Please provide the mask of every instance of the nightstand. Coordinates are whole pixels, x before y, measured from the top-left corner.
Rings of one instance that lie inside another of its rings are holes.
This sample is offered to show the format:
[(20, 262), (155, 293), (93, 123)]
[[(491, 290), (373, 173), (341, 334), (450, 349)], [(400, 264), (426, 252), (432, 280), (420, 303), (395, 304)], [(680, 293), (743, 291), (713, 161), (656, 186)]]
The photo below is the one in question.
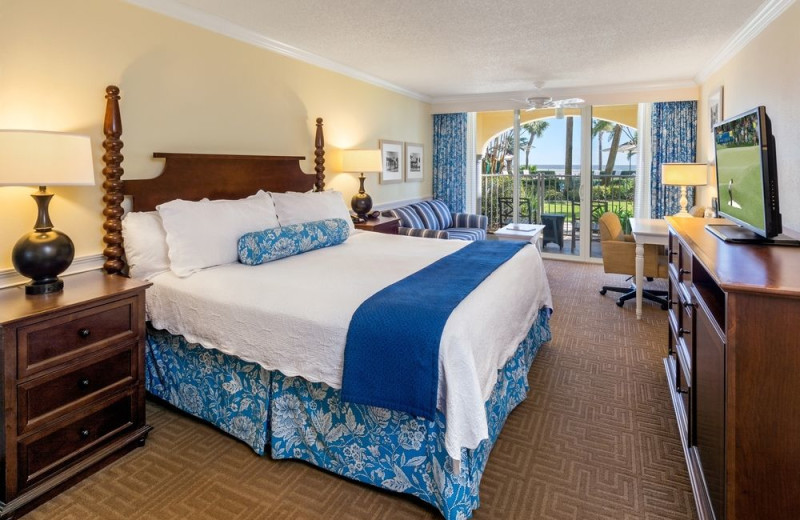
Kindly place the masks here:
[(0, 490), (0, 518), (13, 518), (26, 512), (99, 469), (133, 448), (143, 445), (150, 428), (145, 422), (144, 355), (145, 321), (145, 290), (150, 284), (119, 276), (93, 271), (64, 277), (65, 286), (62, 292), (42, 295), (26, 295), (23, 286), (0, 289), (0, 340), (2, 344), (2, 376), (3, 439), (0, 458), (4, 484)]
[(390, 217), (382, 215), (375, 219), (369, 218), (365, 223), (355, 223), (355, 227), (358, 229), (388, 234), (397, 234), (400, 221), (400, 219), (395, 217)]

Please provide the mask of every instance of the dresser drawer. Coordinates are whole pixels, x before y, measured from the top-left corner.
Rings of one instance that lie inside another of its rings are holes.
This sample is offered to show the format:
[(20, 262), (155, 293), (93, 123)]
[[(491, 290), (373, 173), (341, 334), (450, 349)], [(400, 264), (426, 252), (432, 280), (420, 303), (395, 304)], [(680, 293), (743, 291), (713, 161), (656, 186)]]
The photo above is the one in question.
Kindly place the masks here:
[(22, 327), (18, 333), (18, 377), (21, 379), (64, 362), (77, 356), (98, 350), (112, 343), (135, 337), (137, 333), (138, 314), (137, 299), (131, 298), (116, 302)]
[(29, 436), (18, 441), (19, 482), (20, 490), (35, 483), (74, 461), (82, 454), (108, 440), (134, 423), (133, 397), (128, 393), (115, 396), (91, 408), (87, 412), (52, 430)]
[(679, 275), (679, 281), (688, 288), (692, 282), (691, 272), (692, 266), (692, 252), (681, 245), (680, 250)]
[(106, 394), (119, 390), (132, 384), (136, 375), (135, 370), (136, 366), (134, 353), (135, 343), (130, 343), (123, 348), (99, 358), (94, 357), (78, 365), (67, 368), (45, 377), (41, 377), (19, 385), (18, 392), (18, 433), (21, 435), (35, 428), (52, 417), (60, 416)]

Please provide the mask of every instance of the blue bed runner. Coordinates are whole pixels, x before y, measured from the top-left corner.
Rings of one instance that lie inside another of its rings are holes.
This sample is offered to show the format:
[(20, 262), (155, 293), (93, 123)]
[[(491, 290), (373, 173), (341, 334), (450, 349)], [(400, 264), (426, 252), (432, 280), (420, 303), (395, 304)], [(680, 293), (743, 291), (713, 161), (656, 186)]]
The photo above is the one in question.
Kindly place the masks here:
[(362, 303), (351, 319), (346, 341), (342, 387), (342, 398), (347, 401), (401, 411), (433, 420), (436, 413), (438, 384), (439, 350), (443, 329), (451, 313), (466, 296), (501, 265), (517, 253), (527, 242), (505, 241), (476, 241), (383, 289)]

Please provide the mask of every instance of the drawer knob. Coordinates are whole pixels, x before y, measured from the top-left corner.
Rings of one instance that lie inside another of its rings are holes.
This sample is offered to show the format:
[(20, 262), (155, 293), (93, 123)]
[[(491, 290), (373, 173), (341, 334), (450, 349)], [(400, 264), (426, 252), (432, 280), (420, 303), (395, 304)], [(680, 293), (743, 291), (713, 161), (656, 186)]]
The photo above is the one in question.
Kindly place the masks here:
[(88, 428), (84, 428), (82, 429), (81, 429), (79, 434), (80, 434), (81, 439), (86, 439), (90, 436), (90, 432)]
[(82, 378), (79, 382), (79, 387), (83, 389), (84, 389), (88, 388), (90, 384), (90, 380), (87, 378)]
[(90, 330), (87, 328), (80, 328), (78, 332), (78, 336), (81, 338), (86, 338), (90, 336)]

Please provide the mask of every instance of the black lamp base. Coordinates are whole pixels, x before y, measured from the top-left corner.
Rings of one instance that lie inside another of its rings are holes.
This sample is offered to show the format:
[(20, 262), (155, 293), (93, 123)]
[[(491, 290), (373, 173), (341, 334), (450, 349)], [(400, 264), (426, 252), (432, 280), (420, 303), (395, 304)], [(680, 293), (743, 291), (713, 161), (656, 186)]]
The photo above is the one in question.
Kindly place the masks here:
[(63, 232), (53, 229), (47, 211), (47, 206), (52, 195), (41, 191), (33, 195), (39, 207), (39, 215), (34, 231), (20, 238), (15, 245), (12, 251), (12, 262), (17, 272), (33, 280), (26, 285), (26, 294), (34, 295), (60, 292), (63, 288), (64, 282), (57, 276), (66, 270), (72, 262), (74, 257), (74, 245), (71, 239)]
[(363, 219), (367, 219), (367, 214), (371, 211), (373, 204), (371, 197), (364, 191), (364, 182), (365, 178), (362, 172), (359, 179), (360, 183), (360, 190), (351, 198), (351, 207), (358, 217)]
[(39, 295), (57, 293), (62, 291), (64, 286), (63, 280), (57, 277), (56, 280), (52, 282), (48, 282), (32, 281), (25, 285), (25, 292), (29, 295)]

